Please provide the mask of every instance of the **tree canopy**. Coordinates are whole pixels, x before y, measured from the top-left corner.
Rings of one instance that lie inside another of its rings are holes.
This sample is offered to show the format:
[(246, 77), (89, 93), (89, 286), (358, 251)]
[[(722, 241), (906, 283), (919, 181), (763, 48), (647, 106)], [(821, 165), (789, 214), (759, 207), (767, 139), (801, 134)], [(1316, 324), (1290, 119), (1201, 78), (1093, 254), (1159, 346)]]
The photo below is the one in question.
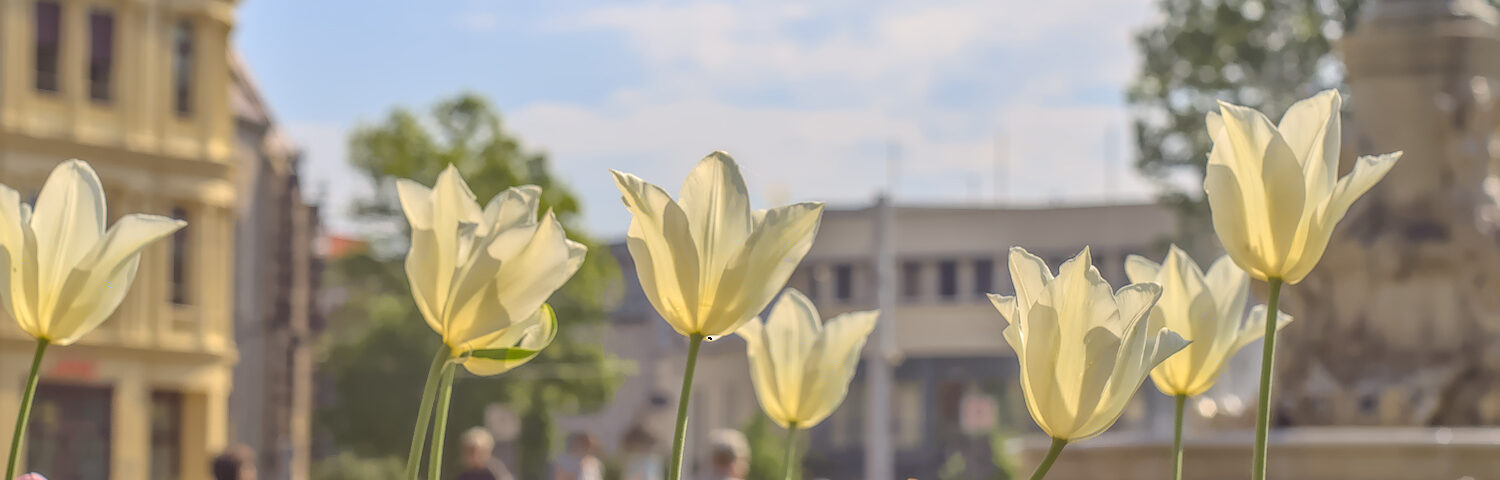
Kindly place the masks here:
[[(1126, 96), (1133, 113), (1138, 170), (1164, 187), (1166, 200), (1180, 207), (1191, 220), (1203, 221), (1209, 214), (1200, 188), (1211, 143), (1205, 125), (1205, 113), (1217, 110), (1217, 99), (1259, 109), (1274, 118), (1296, 101), (1323, 89), (1343, 87), (1343, 67), (1333, 50), (1336, 41), (1354, 26), (1361, 0), (1157, 0), (1159, 20), (1137, 34), (1136, 43), (1141, 59), (1139, 70)], [(1192, 179), (1191, 187), (1181, 188), (1172, 179)], [(1189, 229), (1203, 224), (1189, 221)]]

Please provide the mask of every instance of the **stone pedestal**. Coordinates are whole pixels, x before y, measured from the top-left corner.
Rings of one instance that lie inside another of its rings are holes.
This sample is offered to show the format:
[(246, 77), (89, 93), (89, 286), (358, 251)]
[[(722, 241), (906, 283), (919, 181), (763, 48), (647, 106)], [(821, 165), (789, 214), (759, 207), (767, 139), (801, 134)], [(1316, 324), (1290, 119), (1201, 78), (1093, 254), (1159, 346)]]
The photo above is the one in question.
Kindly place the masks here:
[[(1274, 431), (1270, 439), (1268, 478), (1279, 480), (1336, 480), (1493, 479), (1500, 473), (1500, 428), (1382, 427), (1301, 427)], [(1050, 480), (1158, 480), (1171, 478), (1171, 439), (1124, 433), (1106, 435), (1067, 446), (1046, 478)], [(1187, 480), (1221, 480), (1242, 479), (1250, 476), (1253, 431), (1237, 431), (1187, 436), (1183, 478)], [(1030, 438), (1012, 442), (1023, 475), (1028, 475), (1046, 452), (1049, 442), (1043, 438)]]

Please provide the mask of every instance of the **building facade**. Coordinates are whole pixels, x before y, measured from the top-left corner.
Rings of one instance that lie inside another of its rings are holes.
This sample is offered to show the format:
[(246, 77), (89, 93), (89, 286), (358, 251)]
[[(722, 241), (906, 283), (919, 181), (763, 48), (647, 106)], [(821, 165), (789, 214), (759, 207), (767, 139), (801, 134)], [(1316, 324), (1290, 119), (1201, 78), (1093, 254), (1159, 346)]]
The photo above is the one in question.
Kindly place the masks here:
[(319, 234), (318, 209), (306, 202), (298, 173), (302, 154), (281, 132), (250, 74), (239, 58), (231, 58), (230, 108), (234, 114), (237, 147), (234, 152), (239, 192), (235, 273), (234, 332), (239, 353), (229, 407), (231, 442), (248, 446), (258, 454), (259, 478), (267, 480), (305, 480), (310, 468), (313, 379), (312, 339), (323, 321), (316, 300), (322, 263), (314, 247)]
[[(986, 298), (985, 293), (1011, 293), (1007, 257), (1010, 246), (1023, 246), (1055, 267), (1089, 244), (1097, 267), (1114, 286), (1124, 284), (1123, 259), (1131, 253), (1159, 257), (1177, 226), (1176, 213), (1167, 207), (1143, 204), (1034, 208), (896, 206), (895, 216), (896, 302), (893, 349), (900, 360), (894, 371), (892, 433), (897, 478), (934, 478), (953, 452), (965, 452), (975, 479), (989, 460), (988, 433), (1002, 428), (1025, 432), (1034, 429), (1020, 396), (1014, 356), (1001, 336), (1005, 323)], [(604, 341), (612, 353), (638, 366), (603, 412), (559, 421), (561, 428), (594, 432), (608, 450), (616, 447), (624, 434), (638, 425), (654, 432), (663, 448), (670, 443), (686, 343), (656, 314), (641, 292), (628, 251), (620, 244), (613, 249), (622, 266), (623, 298)], [(828, 209), (812, 249), (787, 284), (808, 294), (826, 319), (843, 312), (875, 309), (876, 208)], [(709, 432), (721, 428), (739, 428), (761, 413), (750, 380), (743, 340), (732, 336), (703, 345), (695, 378), (687, 445), (704, 445)], [(840, 410), (809, 432), (808, 475), (836, 480), (863, 478), (865, 369), (862, 365)], [(1149, 395), (1122, 420), (1121, 428), (1147, 429), (1152, 423)], [(707, 473), (706, 448), (690, 448), (685, 472)]]
[[(315, 264), (310, 253), (317, 212), (303, 203), (296, 176), (296, 154), (275, 131), (262, 101), (229, 53), (236, 1), (228, 0), (0, 0), (0, 180), (31, 200), (52, 168), (70, 158), (87, 159), (98, 172), (108, 196), (111, 223), (124, 213), (143, 212), (183, 218), (190, 225), (171, 239), (147, 248), (131, 291), (113, 317), (75, 345), (48, 350), (23, 457), (23, 468), (61, 479), (207, 479), (209, 459), (232, 442), (248, 443), (262, 453), (267, 478), (303, 478), (286, 472), (306, 471), (305, 459), (286, 450), (305, 449), (307, 402), (296, 401), (310, 386), (305, 348)], [(9, 318), (0, 318), (0, 417), (14, 418), (34, 344)], [(231, 391), (256, 398), (232, 402), (237, 406), (263, 402), (255, 424), (230, 423)], [(235, 383), (235, 371), (263, 383)], [(247, 339), (250, 350), (237, 349), (236, 336)]]

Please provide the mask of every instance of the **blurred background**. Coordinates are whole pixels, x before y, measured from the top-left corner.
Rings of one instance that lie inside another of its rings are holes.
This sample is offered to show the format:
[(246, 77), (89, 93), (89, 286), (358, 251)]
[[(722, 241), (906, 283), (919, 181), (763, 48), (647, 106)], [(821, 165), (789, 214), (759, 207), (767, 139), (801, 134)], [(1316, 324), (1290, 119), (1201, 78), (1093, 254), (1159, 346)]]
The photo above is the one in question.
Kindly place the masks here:
[[(620, 2), (185, 0), (0, 0), (0, 182), (33, 200), (48, 171), (69, 157), (89, 160), (104, 180), (112, 216), (145, 211), (187, 219), (191, 226), (146, 252), (131, 295), (100, 331), (47, 357), (24, 457), (26, 468), (63, 480), (208, 479), (211, 460), (227, 450), (271, 480), (399, 479), (428, 360), (438, 343), (411, 301), (402, 264), (408, 232), (392, 187), (398, 177), (430, 184), (445, 165), (456, 164), (482, 201), (510, 186), (537, 183), (574, 238), (591, 246), (584, 269), (552, 299), (564, 332), (534, 363), (500, 377), (456, 379), (446, 473), (485, 467), (524, 479), (552, 479), (556, 459), (597, 458), (607, 479), (649, 480), (668, 452), (686, 343), (657, 316), (641, 292), (623, 237), (630, 220), (605, 169), (626, 170), (672, 191), (700, 157), (727, 150), (741, 163), (758, 208), (811, 199), (830, 203), (816, 243), (788, 285), (808, 293), (825, 316), (878, 307), (889, 314), (871, 341), (843, 408), (809, 433), (801, 478), (1001, 479), (1025, 474), (1045, 445), (1021, 398), (1014, 359), (984, 293), (1012, 293), (1005, 251), (1021, 245), (1055, 265), (1089, 245), (1104, 277), (1119, 286), (1127, 254), (1159, 259), (1174, 242), (1206, 264), (1219, 254), (1200, 187), (1209, 141), (1202, 122), (1217, 98), (1262, 109), (1275, 119), (1293, 102), (1332, 87), (1345, 93), (1343, 172), (1358, 155), (1405, 150), (1405, 159), (1344, 220), (1317, 272), (1288, 293), (1282, 308), (1297, 317), (1279, 347), (1271, 475), (1306, 479), (1500, 479), (1500, 267), (1495, 90), (1500, 83), (1500, 16), (1486, 0), (1199, 0)], [(750, 479), (779, 477), (783, 432), (762, 416), (750, 384), (743, 342), (731, 336), (705, 346), (692, 401), (686, 470), (691, 478), (715, 478), (726, 450)], [(1247, 472), (1259, 348), (1250, 347), (1210, 393), (1191, 402), (1187, 478), (1237, 478)], [(1110, 434), (1070, 447), (1049, 478), (1166, 478), (1172, 403), (1147, 383)], [(31, 342), (8, 320), (0, 323), (0, 419), (15, 415)]]

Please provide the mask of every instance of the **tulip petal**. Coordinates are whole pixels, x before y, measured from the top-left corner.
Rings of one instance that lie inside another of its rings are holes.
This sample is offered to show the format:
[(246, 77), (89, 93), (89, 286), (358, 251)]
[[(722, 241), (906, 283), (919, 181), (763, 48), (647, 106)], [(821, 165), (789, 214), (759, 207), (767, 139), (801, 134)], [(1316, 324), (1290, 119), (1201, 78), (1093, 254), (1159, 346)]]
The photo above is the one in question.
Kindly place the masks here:
[(1264, 280), (1268, 278), (1269, 267), (1251, 246), (1250, 235), (1244, 196), (1232, 170), (1224, 165), (1210, 164), (1206, 166), (1205, 191), (1210, 206), (1212, 221), (1218, 239), (1231, 258), (1243, 269), (1257, 278)]
[(1010, 273), (1018, 301), (1023, 315), (1036, 302), (1047, 283), (1051, 282), (1055, 278), (1043, 260), (1020, 247), (1011, 247), (1009, 254), (1008, 261)]
[(775, 373), (774, 378), (782, 406), (793, 416), (803, 409), (802, 401), (805, 397), (803, 377), (803, 369), (823, 327), (818, 313), (810, 300), (794, 289), (788, 289), (772, 308), (765, 324), (766, 350)]
[(681, 190), (678, 203), (686, 214), (696, 246), (703, 274), (700, 280), (700, 291), (704, 298), (712, 298), (714, 287), (720, 279), (712, 277), (714, 272), (723, 272), (745, 243), (750, 234), (754, 221), (747, 188), (738, 166), (730, 156), (723, 152), (714, 152), (699, 162), (687, 178)]
[(1292, 266), (1284, 278), (1290, 284), (1299, 283), (1316, 265), (1322, 257), (1336, 225), (1345, 215), (1352, 204), (1368, 191), (1388, 173), (1402, 156), (1400, 151), (1382, 155), (1360, 157), (1352, 171), (1340, 180), (1327, 198), (1310, 217), (1302, 238), (1296, 264)]
[(879, 315), (877, 311), (850, 312), (834, 317), (825, 324), (817, 344), (813, 346), (802, 373), (804, 400), (800, 405), (801, 409), (798, 415), (798, 428), (802, 429), (814, 427), (834, 412), (846, 397), (849, 385), (856, 371), (861, 351), (868, 337), (873, 331)]
[(1022, 385), (1028, 408), (1034, 420), (1043, 431), (1053, 436), (1062, 422), (1070, 422), (1073, 414), (1062, 406), (1058, 394), (1060, 373), (1057, 368), (1061, 341), (1059, 330), (1057, 311), (1050, 305), (1039, 304), (1032, 306), (1027, 318), (1028, 326), (1024, 336), (1025, 344), (1020, 356)]
[(706, 335), (722, 335), (733, 331), (767, 305), (775, 294), (782, 289), (797, 266), (810, 249), (817, 232), (824, 208), (821, 203), (800, 203), (772, 209), (755, 212), (755, 227), (743, 246), (730, 262), (710, 299), (705, 291), (703, 300), (709, 308), (700, 332)]
[(36, 328), (30, 325), (32, 316), (29, 311), (22, 312), (17, 310), (16, 306), (26, 306), (29, 302), (25, 299), (28, 295), (24, 290), (26, 283), (21, 276), (23, 264), (30, 263), (24, 255), (26, 242), (24, 230), (30, 227), (21, 220), (21, 204), (18, 192), (0, 184), (0, 307), (22, 325), (22, 329), (29, 332)]
[[(1231, 349), (1231, 353), (1236, 352), (1248, 345), (1264, 337), (1267, 311), (1265, 305), (1255, 305), (1246, 316), (1238, 335)], [(1277, 311), (1277, 331), (1289, 324), (1293, 319), (1292, 315)]]
[[(560, 223), (550, 211), (541, 223), (530, 243), (513, 258), (503, 260), (499, 268), (495, 271), (493, 296), (501, 301), (500, 312), (532, 312), (541, 307), (548, 298), (571, 278), (581, 265), (586, 254), (586, 247), (567, 239)], [(489, 317), (491, 310), (481, 309), (476, 312), (476, 320), (467, 325), (455, 324), (449, 334), (452, 341), (460, 342), (479, 337), (510, 326), (517, 319), (511, 318), (504, 319)], [(477, 318), (481, 314), (488, 318)]]
[(1341, 144), (1341, 98), (1336, 89), (1323, 91), (1312, 97), (1296, 102), (1287, 110), (1277, 128), (1293, 152), (1302, 163), (1304, 173), (1306, 194), (1308, 198), (1320, 199), (1325, 197), (1335, 184)]
[(1130, 255), (1126, 257), (1125, 268), (1128, 280), (1132, 283), (1138, 283), (1155, 281), (1161, 268), (1159, 264), (1139, 255)]
[(1019, 314), (1018, 304), (1016, 298), (1011, 296), (1006, 296), (990, 293), (987, 296), (996, 310), (1001, 314), (1002, 318), (1006, 320), (1009, 325), (1018, 325), (1021, 321)]
[[(37, 198), (31, 228), (36, 237), (39, 268), (40, 293), (44, 295), (58, 292), (67, 275), (96, 244), (105, 231), (106, 209), (104, 192), (96, 173), (87, 163), (77, 160), (69, 160), (59, 165), (51, 172)], [(39, 300), (44, 306), (55, 302), (56, 298), (44, 298)], [(50, 312), (37, 312), (45, 317)]]
[(639, 282), (648, 299), (675, 330), (684, 335), (702, 334), (698, 319), (699, 299), (698, 292), (700, 264), (686, 214), (667, 193), (633, 175), (611, 170), (624, 202), (633, 215), (627, 236), (627, 246), (635, 263)]
[[(479, 233), (482, 237), (497, 231), (504, 231), (524, 225), (536, 223), (542, 189), (534, 184), (508, 188), (495, 196), (485, 207), (482, 215), (484, 228)], [(509, 256), (502, 254), (502, 259)]]
[(1122, 340), (1116, 333), (1103, 326), (1091, 329), (1083, 339), (1084, 356), (1080, 358), (1060, 358), (1058, 362), (1080, 362), (1083, 376), (1077, 385), (1064, 386), (1064, 401), (1070, 397), (1075, 398), (1072, 405), (1066, 406), (1074, 416), (1073, 423), (1065, 428), (1065, 438), (1073, 439), (1078, 431), (1086, 427), (1100, 406), (1101, 400), (1107, 401), (1106, 395), (1116, 362), (1120, 360), (1118, 355)]
[(509, 355), (497, 359), (470, 357), (464, 361), (463, 366), (471, 373), (481, 376), (490, 376), (503, 373), (525, 364), (533, 359), (555, 339), (558, 328), (555, 312), (549, 305), (543, 304), (529, 319), (517, 325), (516, 330), (522, 332), (519, 339), (507, 335), (497, 336), (491, 344), (480, 348), (505, 349)]
[(778, 371), (772, 361), (772, 356), (768, 350), (772, 340), (766, 337), (765, 329), (761, 320), (757, 318), (743, 324), (735, 333), (746, 341), (747, 347), (747, 358), (751, 369), (752, 383), (755, 389), (757, 399), (768, 417), (785, 429), (794, 415), (782, 404), (783, 396), (779, 388)]
[(60, 345), (67, 345), (95, 328), (109, 317), (123, 300), (134, 278), (141, 251), (148, 245), (171, 235), (186, 225), (184, 221), (155, 215), (132, 214), (122, 217), (82, 259), (70, 273), (58, 294), (59, 303), (52, 317), (52, 324), (47, 330), (53, 341)]
[(1214, 137), (1215, 146), (1210, 154), (1210, 163), (1229, 166), (1239, 186), (1250, 234), (1249, 246), (1258, 257), (1265, 260), (1268, 273), (1279, 275), (1288, 267), (1286, 263), (1306, 206), (1302, 167), (1295, 155), (1269, 120), (1260, 112), (1220, 101), (1224, 129)]

